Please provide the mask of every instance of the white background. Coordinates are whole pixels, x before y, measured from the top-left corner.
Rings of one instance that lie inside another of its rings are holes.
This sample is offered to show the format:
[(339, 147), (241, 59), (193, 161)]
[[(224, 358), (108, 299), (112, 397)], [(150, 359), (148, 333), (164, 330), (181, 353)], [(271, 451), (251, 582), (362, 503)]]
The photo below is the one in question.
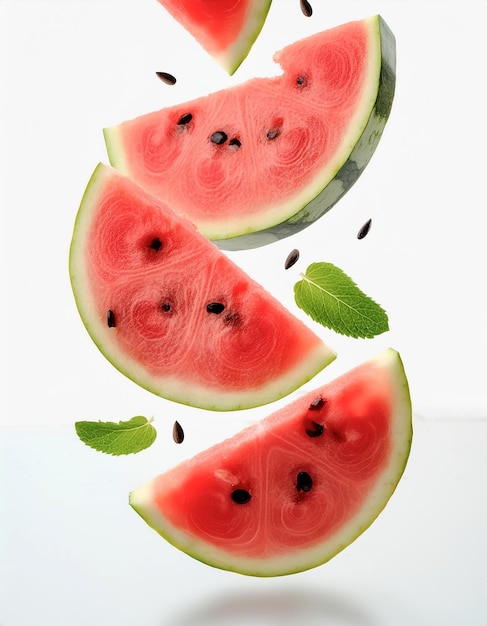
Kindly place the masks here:
[[(275, 0), (263, 30), (245, 63), (229, 78), (167, 14), (155, 0), (0, 0), (0, 172), (1, 250), (0, 563), (0, 625), (200, 626), (280, 624), (355, 626), (405, 625), (486, 626), (486, 574), (487, 384), (485, 177), (487, 44), (485, 38), (487, 1), (314, 0), (312, 18), (302, 16), (298, 0)], [(370, 165), (350, 192), (313, 227), (289, 239), (258, 250), (231, 253), (231, 257), (303, 319), (339, 352), (339, 358), (306, 387), (317, 386), (390, 345), (400, 351), (408, 373), (414, 406), (415, 442), (404, 478), (385, 512), (359, 540), (329, 563), (313, 571), (281, 579), (259, 580), (213, 570), (176, 551), (148, 528), (127, 505), (128, 492), (157, 473), (288, 402), (236, 414), (214, 414), (175, 405), (138, 388), (106, 362), (83, 329), (70, 290), (67, 262), (72, 226), (85, 185), (98, 161), (107, 161), (101, 128), (256, 76), (278, 73), (271, 54), (285, 45), (314, 32), (380, 12), (397, 37), (397, 92), (388, 126)], [(388, 310), (391, 331), (373, 340), (359, 341), (340, 337), (312, 323), (295, 307), (292, 286), (310, 262), (322, 260), (335, 263)], [(123, 420), (137, 414), (154, 416), (159, 438), (150, 450), (129, 458), (106, 457), (83, 446), (73, 432), (76, 419)], [(171, 429), (176, 418), (184, 425), (187, 440), (179, 447), (172, 442)], [(285, 273), (283, 261), (294, 246), (302, 252), (299, 263)], [(156, 79), (155, 71), (171, 71), (179, 81), (171, 88)], [(360, 242), (355, 235), (370, 216), (373, 221), (369, 235)]]

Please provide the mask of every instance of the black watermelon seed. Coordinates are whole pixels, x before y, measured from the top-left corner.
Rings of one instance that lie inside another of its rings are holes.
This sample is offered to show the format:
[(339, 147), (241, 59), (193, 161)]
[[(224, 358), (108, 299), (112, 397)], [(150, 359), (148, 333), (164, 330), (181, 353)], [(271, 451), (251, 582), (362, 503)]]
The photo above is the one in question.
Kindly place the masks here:
[(272, 140), (279, 136), (280, 132), (280, 130), (276, 128), (273, 128), (268, 131), (266, 136), (268, 140)]
[(222, 313), (225, 308), (224, 304), (217, 302), (212, 302), (207, 305), (206, 309), (208, 313), (218, 314)]
[(189, 124), (193, 117), (191, 113), (187, 113), (183, 115), (182, 115), (178, 122), (177, 123), (178, 125), (183, 126)]
[(183, 442), (184, 438), (184, 433), (183, 429), (177, 420), (176, 422), (175, 420), (173, 427), (173, 439), (175, 443), (180, 444)]
[(156, 251), (159, 251), (162, 247), (163, 246), (162, 242), (159, 238), (155, 237), (151, 242), (149, 246), (152, 249)]
[(172, 74), (165, 72), (156, 72), (157, 77), (163, 82), (169, 85), (173, 85), (177, 83), (176, 79)]
[(368, 233), (370, 229), (371, 225), (372, 219), (368, 219), (363, 225), (358, 232), (357, 237), (359, 239), (363, 239)]
[(300, 87), (304, 87), (307, 85), (307, 81), (306, 77), (302, 75), (298, 75), (296, 79), (296, 84)]
[(303, 14), (307, 17), (311, 17), (313, 12), (312, 8), (310, 4), (307, 0), (300, 0), (301, 9)]
[(229, 146), (231, 146), (235, 148), (239, 148), (241, 146), (241, 142), (238, 138), (234, 137), (229, 142)]
[(170, 312), (172, 309), (171, 304), (167, 301), (163, 301), (160, 306), (161, 310), (165, 312)]
[(300, 490), (304, 492), (308, 492), (311, 490), (313, 482), (311, 476), (306, 472), (302, 471), (297, 474), (296, 489)]
[(309, 408), (309, 410), (318, 410), (322, 408), (325, 402), (325, 401), (322, 397), (318, 397), (310, 403)]
[(311, 426), (310, 428), (306, 428), (305, 431), (308, 436), (312, 438), (317, 437), (323, 434), (324, 430), (324, 426), (314, 421), (312, 421), (310, 425)]
[(231, 496), (233, 501), (238, 504), (245, 504), (250, 501), (251, 497), (251, 495), (247, 490), (243, 489), (235, 489), (234, 491), (233, 489)]
[(226, 133), (222, 131), (217, 131), (212, 134), (210, 138), (211, 142), (217, 144), (217, 145), (221, 145), (227, 141), (228, 137)]
[(113, 311), (112, 310), (108, 310), (107, 313), (107, 324), (109, 328), (112, 328), (116, 326), (115, 320), (115, 316)]
[(284, 266), (286, 270), (293, 266), (298, 260), (299, 258), (299, 250), (295, 249), (293, 249), (286, 258)]

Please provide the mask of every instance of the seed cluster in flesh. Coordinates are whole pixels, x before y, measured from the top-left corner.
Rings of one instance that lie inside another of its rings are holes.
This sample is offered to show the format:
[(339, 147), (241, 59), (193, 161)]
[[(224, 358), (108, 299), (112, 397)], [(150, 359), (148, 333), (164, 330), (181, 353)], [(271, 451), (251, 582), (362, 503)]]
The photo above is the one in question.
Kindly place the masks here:
[[(388, 424), (389, 396), (380, 386), (380, 379), (371, 377), (336, 392), (330, 397), (319, 394), (308, 399), (308, 403), (290, 420), (269, 422), (263, 432), (255, 435), (253, 445), (225, 449), (220, 456), (215, 452), (194, 465), (195, 471), (184, 480), (174, 479), (174, 488), (168, 491), (163, 480), (154, 496), (157, 504), (176, 527), (216, 545), (224, 545), (229, 553), (259, 558), (269, 558), (285, 549), (300, 549), (313, 544), (317, 535), (324, 540), (359, 510), (375, 476), (387, 462), (389, 451)], [(280, 527), (276, 537), (267, 535), (264, 528)], [(260, 436), (265, 444), (260, 448)], [(189, 513), (186, 501), (191, 503)]]
[[(75, 297), (88, 330), (109, 360), (136, 382), (162, 396), (205, 408), (223, 406), (222, 410), (260, 405), (288, 393), (301, 383), (302, 378), (312, 376), (334, 358), (334, 353), (316, 335), (194, 228), (192, 224), (178, 216), (164, 203), (156, 199), (113, 168), (100, 164), (96, 169), (86, 197), (88, 206), (81, 205), (79, 214), (83, 227), (76, 226), (70, 261)], [(205, 404), (199, 404), (198, 393), (205, 393)]]
[[(279, 53), (277, 58), (285, 73), (271, 79), (258, 78), (208, 96), (141, 116), (104, 130), (111, 162), (153, 194), (162, 198), (195, 223), (200, 231), (212, 239), (223, 240), (235, 236), (234, 229), (252, 232), (279, 224), (277, 213), (287, 211), (285, 218), (297, 223), (293, 216), (299, 201), (294, 200), (297, 190), (310, 189), (309, 202), (320, 189), (318, 185), (326, 185), (326, 169), (340, 149), (355, 110), (360, 104), (366, 84), (367, 64), (371, 26), (365, 21), (346, 24), (293, 44)], [(302, 6), (304, 12), (311, 12), (311, 6), (306, 1)], [(238, 216), (234, 210), (238, 198)]]
[[(296, 490), (306, 493), (312, 490), (313, 480), (309, 473), (305, 471), (298, 471), (296, 476), (295, 485)], [(238, 504), (247, 504), (251, 499), (251, 493), (245, 489), (237, 488), (231, 492), (231, 497), (234, 502)], [(313, 429), (308, 429), (309, 419), (306, 415), (303, 421), (306, 434), (310, 437), (317, 437), (323, 434), (324, 430), (324, 426), (318, 422), (312, 421)], [(320, 411), (325, 404), (325, 400), (321, 397), (317, 397), (309, 406), (308, 411)]]
[[(223, 326), (235, 328), (243, 323), (242, 311), (236, 310), (220, 301), (209, 298), (210, 302), (206, 302), (204, 297), (200, 297), (201, 305), (201, 311), (208, 315), (218, 317), (222, 320)], [(154, 310), (159, 310), (160, 314), (166, 317), (179, 314), (183, 306), (181, 302), (181, 296), (171, 296), (171, 289), (163, 295), (154, 303)], [(119, 309), (113, 302), (106, 313), (107, 326), (118, 333), (123, 331), (125, 319), (124, 312), (126, 304), (122, 303)], [(148, 242), (148, 250), (152, 255), (151, 263), (155, 263), (157, 257), (165, 255), (166, 249), (162, 238), (149, 236), (145, 238)], [(127, 313), (127, 317), (130, 324), (134, 315), (135, 305), (131, 302), (131, 306)], [(188, 314), (188, 305), (193, 311), (197, 305), (198, 297), (192, 302), (186, 301), (186, 314)], [(166, 282), (166, 266), (161, 277), (161, 283)], [(116, 300), (120, 291), (115, 289)], [(173, 292), (180, 292), (180, 287)], [(142, 310), (138, 310), (139, 317)], [(202, 316), (196, 315), (201, 320)]]

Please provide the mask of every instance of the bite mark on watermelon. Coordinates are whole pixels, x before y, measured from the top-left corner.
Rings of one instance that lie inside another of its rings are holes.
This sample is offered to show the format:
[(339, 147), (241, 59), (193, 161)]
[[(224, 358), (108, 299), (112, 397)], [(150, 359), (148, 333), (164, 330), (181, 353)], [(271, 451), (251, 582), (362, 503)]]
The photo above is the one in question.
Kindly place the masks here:
[(238, 267), (212, 243), (196, 231), (192, 224), (174, 213), (166, 204), (150, 195), (132, 181), (107, 165), (99, 164), (88, 184), (77, 215), (70, 252), (70, 276), (78, 309), (88, 332), (101, 351), (115, 367), (143, 387), (161, 396), (181, 403), (214, 410), (235, 410), (266, 404), (288, 394), (311, 378), (337, 356), (319, 337)]
[(130, 493), (130, 504), (148, 524), (170, 543), (195, 558), (215, 567), (253, 576), (278, 576), (299, 572), (321, 565), (346, 547), (368, 528), (385, 506), (396, 488), (406, 466), (412, 439), (412, 411), (407, 379), (399, 354), (391, 348), (320, 388), (308, 393), (267, 418), (171, 469)]
[(272, 0), (158, 0), (176, 21), (180, 23), (214, 59), (218, 63), (232, 76), (248, 55), (255, 41), (263, 28)]
[[(294, 234), (313, 223), (333, 206), (354, 184), (370, 160), (380, 140), (392, 106), (395, 87), (395, 38), (383, 19), (377, 15), (319, 33), (290, 45), (275, 55), (284, 73), (272, 78), (256, 78), (198, 99), (146, 114), (103, 130), (110, 163), (195, 224), (200, 232), (225, 249), (253, 248)], [(223, 141), (213, 141), (216, 132)]]

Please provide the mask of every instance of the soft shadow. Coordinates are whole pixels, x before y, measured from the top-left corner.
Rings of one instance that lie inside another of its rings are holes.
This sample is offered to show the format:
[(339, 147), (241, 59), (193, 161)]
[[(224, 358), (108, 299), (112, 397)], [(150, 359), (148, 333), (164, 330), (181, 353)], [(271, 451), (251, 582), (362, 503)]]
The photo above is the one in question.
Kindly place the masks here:
[(197, 605), (182, 611), (179, 616), (173, 616), (170, 625), (162, 621), (161, 626), (310, 626), (377, 626), (372, 616), (367, 614), (364, 608), (359, 606), (348, 598), (328, 590), (308, 589), (283, 589), (283, 590), (247, 592), (238, 593), (234, 591), (209, 598)]

